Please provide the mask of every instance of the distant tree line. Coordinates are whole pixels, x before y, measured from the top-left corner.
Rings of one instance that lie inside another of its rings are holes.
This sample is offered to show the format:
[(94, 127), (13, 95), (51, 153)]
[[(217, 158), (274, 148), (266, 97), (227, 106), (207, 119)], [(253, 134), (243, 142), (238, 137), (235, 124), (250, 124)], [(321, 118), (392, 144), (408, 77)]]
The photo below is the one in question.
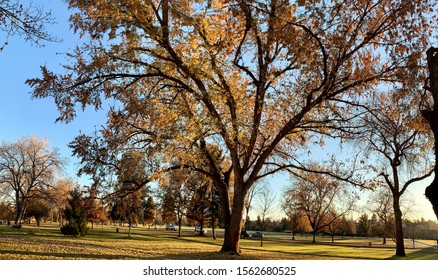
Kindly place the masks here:
[[(349, 237), (378, 237), (382, 238), (382, 244), (386, 244), (387, 240), (395, 240), (395, 227), (393, 219), (388, 223), (384, 222), (375, 215), (362, 214), (356, 219), (347, 216), (343, 216), (334, 223), (321, 229), (317, 234), (318, 235), (340, 238)], [(266, 219), (264, 227), (259, 216), (254, 220), (247, 221), (247, 231), (259, 231), (263, 229), (266, 232), (281, 232), (291, 234), (291, 239), (295, 239), (295, 235), (305, 235), (311, 237), (313, 233), (311, 226), (306, 219), (293, 220), (285, 217), (279, 220)], [(404, 219), (403, 222), (404, 231), (406, 232), (405, 238), (413, 239), (436, 240), (438, 237), (438, 225), (435, 221), (422, 219), (416, 220)]]
[[(39, 227), (41, 221), (59, 223), (62, 232), (67, 235), (84, 235), (97, 224), (128, 225), (130, 235), (132, 228), (141, 224), (149, 228), (167, 224), (177, 224), (180, 231), (182, 225), (197, 225), (201, 227), (200, 234), (204, 234), (203, 228), (210, 228), (215, 238), (215, 228), (225, 226), (222, 214), (219, 191), (209, 178), (194, 172), (183, 172), (175, 170), (162, 177), (158, 186), (152, 187), (146, 179), (148, 162), (142, 154), (135, 152), (128, 152), (120, 159), (111, 194), (99, 196), (99, 185), (79, 187), (72, 179), (59, 178), (55, 175), (62, 167), (62, 161), (55, 150), (50, 149), (45, 140), (34, 137), (26, 137), (14, 143), (3, 143), (0, 147), (1, 186), (0, 191), (0, 218), (5, 224), (13, 221), (17, 224), (33, 219)], [(346, 182), (327, 174), (310, 172), (303, 172), (292, 176), (290, 185), (284, 189), (281, 205), (286, 217), (279, 220), (272, 218), (283, 215), (273, 214), (278, 203), (267, 184), (257, 186), (247, 196), (245, 202), (246, 220), (242, 223), (247, 231), (278, 232), (286, 232), (291, 234), (291, 239), (295, 239), (296, 234), (312, 235), (314, 243), (317, 235), (330, 235), (333, 241), (335, 236), (381, 237), (384, 244), (390, 239), (396, 239), (396, 226), (392, 195), (388, 188), (378, 188), (367, 202), (368, 214), (363, 213), (355, 220), (349, 218), (356, 209), (355, 201), (358, 197)], [(413, 221), (403, 218), (402, 227), (406, 238), (419, 239), (437, 239), (438, 228), (436, 222), (421, 220)], [(254, 207), (258, 213), (256, 220), (251, 220), (249, 212)], [(40, 176), (28, 177), (37, 172)], [(23, 179), (14, 181), (15, 176)]]

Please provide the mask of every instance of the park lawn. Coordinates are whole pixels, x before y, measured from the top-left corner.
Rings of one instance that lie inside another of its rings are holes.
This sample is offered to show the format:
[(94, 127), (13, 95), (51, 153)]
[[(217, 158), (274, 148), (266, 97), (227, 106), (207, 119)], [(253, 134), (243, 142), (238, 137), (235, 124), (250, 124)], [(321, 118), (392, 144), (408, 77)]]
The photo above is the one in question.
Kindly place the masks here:
[[(219, 253), (223, 239), (214, 240), (210, 237), (195, 236), (191, 229), (184, 229), (183, 237), (179, 239), (176, 232), (170, 231), (140, 228), (135, 228), (131, 237), (128, 236), (126, 227), (121, 228), (117, 234), (114, 226), (95, 227), (84, 237), (78, 238), (62, 236), (58, 227), (46, 224), (38, 229), (33, 226), (25, 226), (20, 230), (14, 230), (6, 226), (0, 226), (0, 259), (48, 259), (52, 260), (61, 259), (67, 260), (78, 259), (111, 259), (126, 260), (148, 259), (152, 260), (167, 259), (180, 260), (203, 259), (269, 260), (290, 259), (300, 260), (375, 259), (397, 259), (393, 257), (395, 249), (390, 247), (379, 248), (362, 246), (346, 245), (333, 245), (326, 243), (311, 244), (302, 240), (294, 241), (287, 241), (280, 239), (274, 239), (264, 242), (264, 246), (260, 247), (260, 240), (252, 239), (241, 239), (242, 252), (240, 256)], [(402, 259), (438, 259), (438, 250), (432, 249), (407, 249), (408, 257)]]
[[(318, 243), (314, 244), (310, 243), (295, 242), (283, 243), (285, 242), (272, 241), (264, 242), (264, 246), (260, 248), (260, 241), (257, 241), (250, 245), (245, 242), (241, 242), (243, 247), (252, 248), (258, 250), (265, 250), (279, 252), (292, 252), (296, 255), (319, 257), (326, 257), (330, 256), (343, 259), (355, 259), (359, 260), (372, 259), (376, 260), (393, 259), (398, 259), (394, 257), (395, 251), (395, 247), (372, 247), (348, 245), (333, 245), (326, 243)], [(425, 259), (438, 260), (438, 250), (432, 249), (406, 249), (407, 257), (402, 259), (412, 260), (417, 259)]]

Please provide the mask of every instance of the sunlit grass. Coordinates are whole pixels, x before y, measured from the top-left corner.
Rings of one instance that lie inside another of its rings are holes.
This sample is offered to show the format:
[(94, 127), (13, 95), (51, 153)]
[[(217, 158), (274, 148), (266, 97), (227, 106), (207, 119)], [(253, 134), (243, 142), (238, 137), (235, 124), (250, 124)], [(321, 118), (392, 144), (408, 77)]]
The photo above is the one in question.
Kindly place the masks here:
[[(194, 234), (191, 228), (184, 228), (182, 239), (178, 237), (176, 232), (159, 229), (135, 228), (129, 238), (127, 227), (118, 227), (120, 232), (116, 232), (116, 227), (112, 226), (96, 227), (84, 237), (78, 238), (63, 236), (56, 225), (47, 224), (38, 229), (33, 226), (25, 226), (19, 231), (6, 226), (0, 226), (0, 259), (121, 259), (214, 259), (295, 259), (303, 260), (326, 259), (398, 259), (394, 257), (395, 249), (392, 243), (381, 247), (381, 239), (338, 239), (333, 245), (328, 238), (319, 238), (317, 244), (310, 243), (311, 237), (297, 236), (295, 241), (291, 241), (289, 236), (282, 234), (268, 234), (262, 248), (259, 239), (241, 239), (242, 255), (239, 256), (219, 253), (223, 241), (222, 237), (214, 240), (210, 237), (201, 237)], [(438, 259), (438, 249), (407, 249), (408, 259)], [(373, 246), (368, 246), (371, 241)]]

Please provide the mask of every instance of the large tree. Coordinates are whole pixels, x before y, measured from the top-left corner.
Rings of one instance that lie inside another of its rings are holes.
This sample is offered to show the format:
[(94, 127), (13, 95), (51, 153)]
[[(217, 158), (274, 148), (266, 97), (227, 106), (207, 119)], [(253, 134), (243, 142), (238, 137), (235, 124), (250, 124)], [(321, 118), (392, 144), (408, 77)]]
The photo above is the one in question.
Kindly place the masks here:
[(15, 224), (19, 224), (23, 216), (28, 200), (33, 196), (43, 191), (48, 184), (52, 184), (54, 177), (62, 167), (63, 163), (57, 150), (50, 147), (46, 139), (33, 137), (25, 137), (14, 142), (10, 143), (3, 141), (0, 146), (0, 187), (5, 188), (11, 193), (14, 198), (16, 209), (16, 213)]
[(431, 47), (427, 51), (427, 59), (429, 75), (426, 82), (425, 89), (431, 94), (427, 97), (427, 101), (423, 104), (427, 105), (422, 109), (422, 115), (428, 123), (433, 133), (434, 137), (435, 160), (434, 169), (435, 178), (431, 183), (426, 189), (425, 193), (427, 198), (429, 199), (433, 207), (435, 214), (438, 218), (438, 149), (438, 48)]
[[(80, 135), (73, 144), (86, 167), (106, 165), (111, 170), (110, 160), (125, 147), (138, 149), (157, 161), (157, 174), (175, 168), (192, 169), (210, 177), (215, 187), (220, 191), (226, 225), (222, 250), (240, 253), (239, 242), (245, 197), (257, 180), (288, 167), (295, 167), (298, 152), (315, 133), (337, 135), (342, 132), (344, 117), (348, 116), (348, 103), (366, 93), (381, 80), (402, 78), (401, 71), (414, 62), (424, 50), (429, 33), (426, 27), (430, 7), (435, 1), (419, 0), (333, 0), (285, 1), (279, 0), (247, 1), (211, 0), (207, 1), (131, 0), (69, 0), (74, 13), (71, 19), (73, 28), (91, 41), (78, 47), (69, 55), (71, 64), (66, 66), (66, 72), (57, 74), (42, 66), (42, 77), (29, 80), (35, 98), (52, 97), (58, 106), (61, 121), (71, 121), (76, 115), (77, 105), (101, 108), (107, 99), (115, 100), (108, 116), (108, 124), (96, 138)], [(207, 162), (205, 168), (200, 168), (196, 161)], [(217, 150), (211, 149), (209, 143), (215, 143)], [(87, 171), (96, 176), (96, 168)], [(226, 160), (218, 160), (220, 153)], [(171, 166), (172, 162), (178, 162), (178, 166)]]
[(289, 187), (284, 190), (285, 201), (290, 205), (285, 206), (289, 209), (294, 209), (297, 211), (302, 211), (307, 218), (313, 232), (313, 243), (316, 243), (316, 234), (322, 229), (329, 226), (344, 215), (353, 210), (357, 196), (347, 186), (347, 185), (324, 174), (314, 173), (305, 173), (299, 177), (294, 178)]
[(411, 185), (424, 179), (432, 175), (434, 170), (430, 168), (428, 161), (428, 152), (430, 147), (429, 132), (421, 118), (417, 109), (412, 107), (412, 99), (400, 99), (398, 91), (397, 89), (389, 95), (379, 93), (375, 93), (374, 98), (370, 98), (367, 107), (367, 113), (361, 118), (362, 130), (361, 136), (356, 139), (362, 143), (366, 155), (371, 161), (371, 169), (383, 179), (382, 184), (390, 190), (392, 197), (392, 204), (394, 213), (396, 240), (396, 256), (405, 256), (404, 239), (403, 235), (402, 214), (400, 200), (402, 196)]

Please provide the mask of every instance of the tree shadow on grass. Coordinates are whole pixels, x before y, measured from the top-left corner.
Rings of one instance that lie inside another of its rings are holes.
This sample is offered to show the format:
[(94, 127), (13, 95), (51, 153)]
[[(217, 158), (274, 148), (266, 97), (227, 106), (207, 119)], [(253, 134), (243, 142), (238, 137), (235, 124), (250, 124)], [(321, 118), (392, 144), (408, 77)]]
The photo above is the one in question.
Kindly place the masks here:
[[(245, 250), (242, 255), (238, 255), (227, 253), (222, 253), (218, 251), (210, 252), (206, 252), (202, 251), (198, 252), (182, 253), (174, 253), (170, 252), (160, 255), (143, 253), (138, 255), (122, 254), (89, 253), (69, 252), (46, 252), (36, 251), (14, 250), (1, 250), (2, 259), (27, 260), (31, 259), (34, 260), (110, 260), (255, 260), (278, 259), (309, 259), (309, 256), (298, 255), (281, 253), (281, 254), (267, 252), (255, 252), (251, 250)], [(312, 255), (312, 259), (316, 258)]]
[[(36, 260), (94, 260), (135, 260), (139, 258), (127, 256), (129, 255), (110, 255), (82, 253), (68, 253), (46, 252), (31, 252), (27, 251), (7, 250), (2, 250), (1, 253), (5, 256), (10, 255), (14, 257), (5, 259), (23, 260), (27, 260), (31, 259)], [(15, 257), (17, 255), (20, 257)]]
[(390, 260), (438, 260), (438, 250), (435, 248), (423, 248), (425, 249), (420, 249), (413, 252), (408, 252), (406, 257), (393, 256), (387, 259)]

